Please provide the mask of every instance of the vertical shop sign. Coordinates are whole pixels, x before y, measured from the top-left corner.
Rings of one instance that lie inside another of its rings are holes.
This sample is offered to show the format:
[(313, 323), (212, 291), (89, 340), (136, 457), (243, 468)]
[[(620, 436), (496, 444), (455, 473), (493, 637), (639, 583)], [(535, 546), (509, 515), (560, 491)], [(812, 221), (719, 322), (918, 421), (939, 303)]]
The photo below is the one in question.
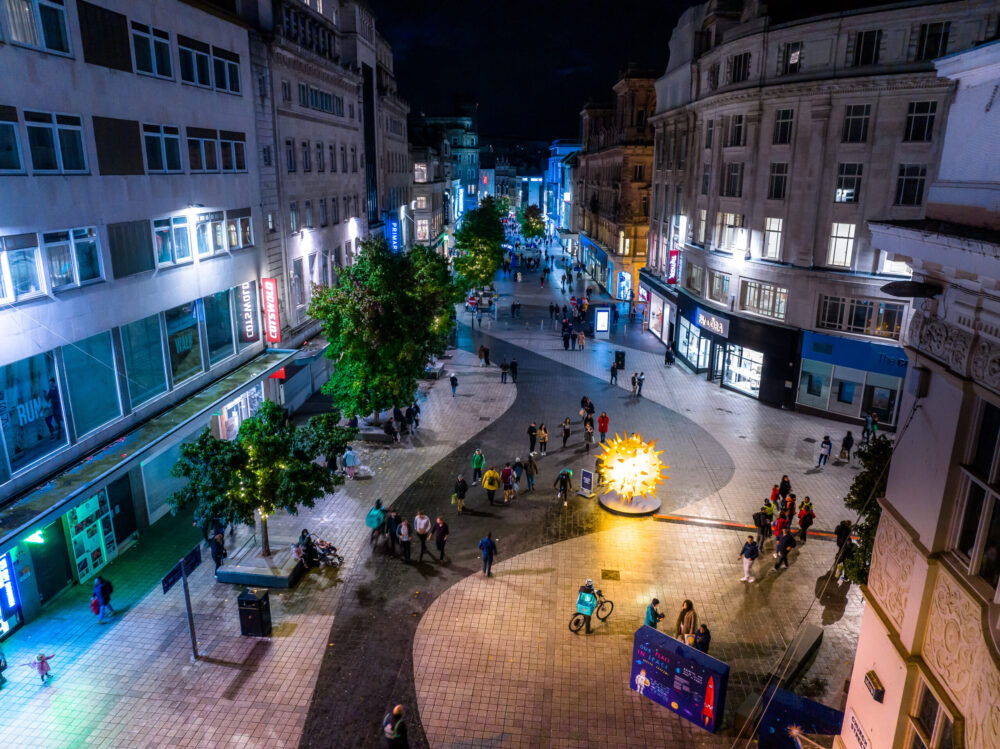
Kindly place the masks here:
[(274, 278), (265, 278), (261, 280), (263, 296), (266, 339), (268, 343), (276, 343), (280, 342), (280, 323), (278, 305), (277, 280)]

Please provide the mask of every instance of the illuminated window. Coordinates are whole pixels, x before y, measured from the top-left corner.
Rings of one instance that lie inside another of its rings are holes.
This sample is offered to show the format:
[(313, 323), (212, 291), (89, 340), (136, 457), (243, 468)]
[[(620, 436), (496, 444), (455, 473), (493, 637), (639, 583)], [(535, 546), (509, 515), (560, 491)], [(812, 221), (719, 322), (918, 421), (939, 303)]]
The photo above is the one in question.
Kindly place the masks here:
[(835, 193), (835, 203), (859, 203), (863, 166), (859, 163), (841, 163), (838, 167), (837, 187)]
[(777, 319), (785, 319), (787, 301), (787, 289), (781, 288), (771, 284), (753, 280), (743, 280), (741, 284), (740, 309), (749, 312)]
[(426, 163), (414, 163), (414, 181), (418, 183), (423, 183), (428, 181), (428, 171)]
[(157, 264), (161, 266), (189, 262), (192, 258), (188, 220), (186, 216), (176, 216), (171, 218), (155, 219), (153, 223), (154, 250)]
[(776, 260), (780, 259), (781, 251), (781, 239), (783, 219), (775, 217), (765, 217), (765, 224), (764, 240), (762, 248), (762, 257), (766, 259)]
[(50, 282), (53, 289), (57, 289), (83, 285), (89, 282), (100, 280), (102, 276), (97, 234), (94, 226), (66, 231), (47, 233), (43, 235)]
[(852, 263), (856, 227), (855, 224), (833, 222), (832, 227), (827, 262), (830, 266), (850, 267)]
[(782, 74), (787, 75), (797, 73), (801, 68), (802, 41), (786, 44), (783, 51), (782, 60)]
[(417, 219), (416, 224), (416, 239), (419, 241), (429, 241), (429, 221), (426, 219)]
[(6, 28), (10, 41), (48, 51), (68, 54), (70, 49), (66, 26), (66, 16), (63, 0), (6, 0), (7, 18), (8, 24)]

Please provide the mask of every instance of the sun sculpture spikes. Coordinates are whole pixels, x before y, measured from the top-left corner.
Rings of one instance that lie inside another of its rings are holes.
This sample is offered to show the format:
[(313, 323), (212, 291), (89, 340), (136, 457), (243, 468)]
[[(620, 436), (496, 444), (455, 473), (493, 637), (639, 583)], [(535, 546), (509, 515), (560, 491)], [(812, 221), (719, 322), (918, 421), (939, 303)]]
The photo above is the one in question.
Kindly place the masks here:
[(601, 445), (603, 449), (604, 470), (607, 488), (605, 494), (615, 491), (625, 503), (630, 503), (635, 496), (645, 497), (653, 494), (658, 486), (667, 477), (662, 475), (663, 470), (670, 467), (664, 465), (659, 457), (664, 452), (655, 450), (656, 440), (645, 442), (638, 433), (622, 437), (616, 434), (614, 438)]

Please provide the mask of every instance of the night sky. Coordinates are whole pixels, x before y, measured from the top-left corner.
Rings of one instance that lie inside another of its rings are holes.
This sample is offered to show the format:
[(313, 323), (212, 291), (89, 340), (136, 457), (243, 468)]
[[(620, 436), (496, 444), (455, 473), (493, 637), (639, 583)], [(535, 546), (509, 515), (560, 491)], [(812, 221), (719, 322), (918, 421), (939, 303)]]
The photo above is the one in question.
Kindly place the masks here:
[(640, 2), (633, 0), (510, 0), (499, 2), (480, 0), (368, 0), (377, 17), (376, 26), (393, 47), (397, 82), (413, 113), (450, 114), (453, 94), (469, 94), (480, 101), (479, 132), (487, 136), (506, 136), (529, 139), (578, 138), (580, 110), (587, 97), (609, 97), (618, 72), (630, 61), (662, 73), (667, 62), (669, 37), (676, 19), (694, 0), (668, 0)]

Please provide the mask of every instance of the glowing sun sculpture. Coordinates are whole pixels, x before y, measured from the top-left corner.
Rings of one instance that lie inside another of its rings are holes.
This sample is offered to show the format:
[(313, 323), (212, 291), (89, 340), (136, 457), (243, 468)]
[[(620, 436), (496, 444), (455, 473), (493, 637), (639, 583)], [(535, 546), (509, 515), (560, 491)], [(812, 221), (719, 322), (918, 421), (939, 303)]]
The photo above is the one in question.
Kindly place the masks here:
[(616, 434), (614, 438), (601, 445), (603, 449), (604, 474), (608, 487), (604, 494), (615, 491), (627, 505), (636, 496), (646, 497), (652, 495), (667, 476), (662, 475), (663, 470), (670, 467), (664, 465), (659, 458), (663, 451), (655, 451), (656, 440), (645, 442), (639, 434), (634, 433), (630, 436), (621, 437)]

